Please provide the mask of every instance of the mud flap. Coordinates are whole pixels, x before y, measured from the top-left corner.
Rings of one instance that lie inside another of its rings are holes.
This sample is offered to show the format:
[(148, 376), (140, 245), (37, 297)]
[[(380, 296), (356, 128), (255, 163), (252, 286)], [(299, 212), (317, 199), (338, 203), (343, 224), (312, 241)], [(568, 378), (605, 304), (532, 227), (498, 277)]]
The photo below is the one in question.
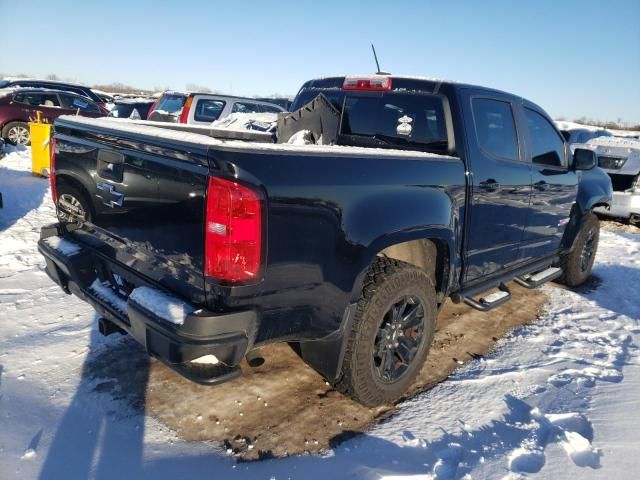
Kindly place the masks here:
[(341, 376), (343, 359), (344, 359), (347, 338), (351, 331), (357, 304), (352, 302), (345, 310), (341, 324), (338, 330), (323, 338), (311, 341), (300, 342), (300, 354), (305, 362), (331, 382), (338, 380)]

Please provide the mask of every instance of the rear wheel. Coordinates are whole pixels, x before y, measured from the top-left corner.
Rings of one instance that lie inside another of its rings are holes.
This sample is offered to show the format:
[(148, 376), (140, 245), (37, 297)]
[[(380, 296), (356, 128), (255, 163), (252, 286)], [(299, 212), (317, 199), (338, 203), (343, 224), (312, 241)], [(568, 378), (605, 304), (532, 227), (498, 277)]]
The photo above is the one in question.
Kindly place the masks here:
[(57, 191), (57, 215), (60, 220), (66, 222), (70, 222), (74, 221), (74, 217), (87, 221), (91, 221), (93, 217), (91, 208), (85, 197), (79, 190), (72, 186), (64, 184), (58, 184)]
[(585, 282), (591, 273), (596, 254), (599, 241), (599, 233), (600, 229), (598, 217), (593, 212), (589, 212), (585, 221), (576, 237), (573, 250), (561, 258), (561, 267), (564, 271), (562, 281), (569, 286), (578, 286)]
[(2, 133), (3, 138), (7, 139), (10, 143), (18, 145), (24, 145), (26, 146), (30, 144), (30, 133), (29, 128), (27, 124), (23, 122), (19, 122), (10, 122), (3, 128)]
[(369, 406), (391, 403), (401, 397), (417, 376), (428, 353), (435, 329), (437, 311), (435, 290), (429, 276), (417, 267), (393, 259), (378, 258), (370, 269), (356, 310), (353, 327), (347, 340), (342, 376), (336, 388), (359, 402)]

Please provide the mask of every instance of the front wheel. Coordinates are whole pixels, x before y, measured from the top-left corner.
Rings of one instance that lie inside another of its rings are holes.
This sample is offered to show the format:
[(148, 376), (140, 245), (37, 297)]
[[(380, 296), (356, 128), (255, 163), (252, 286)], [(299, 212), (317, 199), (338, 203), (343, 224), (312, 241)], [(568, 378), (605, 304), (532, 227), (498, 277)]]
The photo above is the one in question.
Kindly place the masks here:
[(598, 218), (593, 212), (589, 212), (585, 221), (577, 235), (574, 244), (574, 248), (567, 254), (562, 256), (561, 261), (561, 267), (564, 271), (562, 281), (568, 286), (574, 287), (583, 284), (591, 274), (592, 269), (598, 247), (600, 227)]
[(357, 305), (353, 326), (348, 336), (342, 374), (336, 388), (364, 405), (373, 406), (393, 402), (401, 397), (417, 376), (427, 355), (434, 335), (437, 311), (435, 290), (431, 280), (425, 272), (418, 268), (400, 261), (386, 258), (378, 258), (368, 271), (363, 290)]

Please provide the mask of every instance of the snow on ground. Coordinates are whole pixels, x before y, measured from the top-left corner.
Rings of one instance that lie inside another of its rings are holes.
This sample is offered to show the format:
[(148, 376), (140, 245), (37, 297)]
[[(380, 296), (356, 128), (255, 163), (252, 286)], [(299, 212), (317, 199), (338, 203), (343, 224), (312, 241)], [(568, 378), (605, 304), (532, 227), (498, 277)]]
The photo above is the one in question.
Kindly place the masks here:
[(541, 478), (634, 478), (640, 464), (640, 418), (634, 413), (640, 401), (640, 359), (637, 348), (640, 341), (640, 302), (636, 293), (640, 282), (640, 235), (603, 231), (592, 286), (573, 292), (553, 286), (544, 287), (551, 298), (544, 316), (534, 324), (517, 329), (499, 342), (495, 353), (469, 363), (440, 385), (400, 405), (399, 412), (367, 433), (348, 440), (322, 456), (309, 455), (247, 464), (237, 463), (217, 446), (206, 442), (184, 442), (152, 418), (144, 415), (104, 385), (110, 380), (90, 375), (91, 358), (127, 339), (118, 335), (106, 338), (97, 335), (96, 316), (88, 305), (61, 292), (46, 276), (36, 246), (40, 226), (55, 220), (47, 181), (30, 175), (28, 149), (15, 150), (0, 162), (0, 187), (6, 207), (0, 211), (0, 478), (43, 479), (128, 478), (203, 478), (324, 479), (328, 478), (405, 479), (519, 478), (537, 474)]

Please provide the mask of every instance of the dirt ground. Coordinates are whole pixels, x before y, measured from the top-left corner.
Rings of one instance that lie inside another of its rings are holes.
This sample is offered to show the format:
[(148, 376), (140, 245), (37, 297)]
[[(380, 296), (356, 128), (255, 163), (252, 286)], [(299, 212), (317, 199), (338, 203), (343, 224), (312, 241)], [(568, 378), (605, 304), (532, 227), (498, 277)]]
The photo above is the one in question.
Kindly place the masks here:
[[(150, 362), (133, 341), (123, 340), (114, 348), (101, 349), (89, 366), (96, 390), (110, 393), (117, 399), (124, 399), (138, 410), (155, 418), (186, 440), (210, 440), (225, 446), (228, 451), (242, 460), (254, 460), (323, 450), (358, 432), (367, 431), (372, 425), (393, 413), (394, 406), (371, 409), (358, 404), (337, 392), (295, 354), (288, 345), (275, 345), (265, 348), (266, 363), (258, 368), (243, 367), (243, 374), (239, 379), (214, 387), (201, 386), (186, 380), (156, 360)], [(448, 302), (440, 313), (437, 333), (428, 359), (409, 395), (424, 391), (447, 378), (461, 364), (490, 351), (494, 342), (512, 328), (534, 321), (547, 298), (539, 290), (529, 290), (513, 285), (513, 300), (491, 312), (485, 313)]]
[(612, 231), (617, 232), (637, 234), (640, 234), (640, 227), (633, 225), (623, 221), (611, 220), (600, 218), (601, 228)]
[[(110, 379), (98, 384), (98, 389), (109, 391), (117, 398), (123, 398), (145, 414), (150, 415), (174, 431), (184, 440), (210, 440), (225, 446), (229, 452), (243, 461), (321, 451), (339, 443), (356, 432), (365, 432), (374, 424), (394, 413), (395, 407), (391, 406), (372, 409), (361, 406), (337, 392), (309, 367), (286, 345), (275, 345), (264, 348), (265, 364), (258, 368), (251, 368), (244, 364), (242, 377), (215, 387), (200, 386), (185, 379), (154, 359), (149, 363), (144, 352), (131, 340), (101, 352), (90, 367), (92, 377)], [(447, 303), (439, 315), (437, 332), (427, 362), (407, 396), (425, 391), (444, 380), (458, 367), (471, 359), (489, 353), (496, 341), (513, 328), (536, 320), (547, 298), (540, 290), (527, 290), (511, 282), (513, 297), (510, 302), (488, 313), (483, 313), (462, 305)], [(602, 228), (638, 234), (639, 228), (603, 219)], [(590, 283), (584, 288), (595, 288), (596, 278)]]

